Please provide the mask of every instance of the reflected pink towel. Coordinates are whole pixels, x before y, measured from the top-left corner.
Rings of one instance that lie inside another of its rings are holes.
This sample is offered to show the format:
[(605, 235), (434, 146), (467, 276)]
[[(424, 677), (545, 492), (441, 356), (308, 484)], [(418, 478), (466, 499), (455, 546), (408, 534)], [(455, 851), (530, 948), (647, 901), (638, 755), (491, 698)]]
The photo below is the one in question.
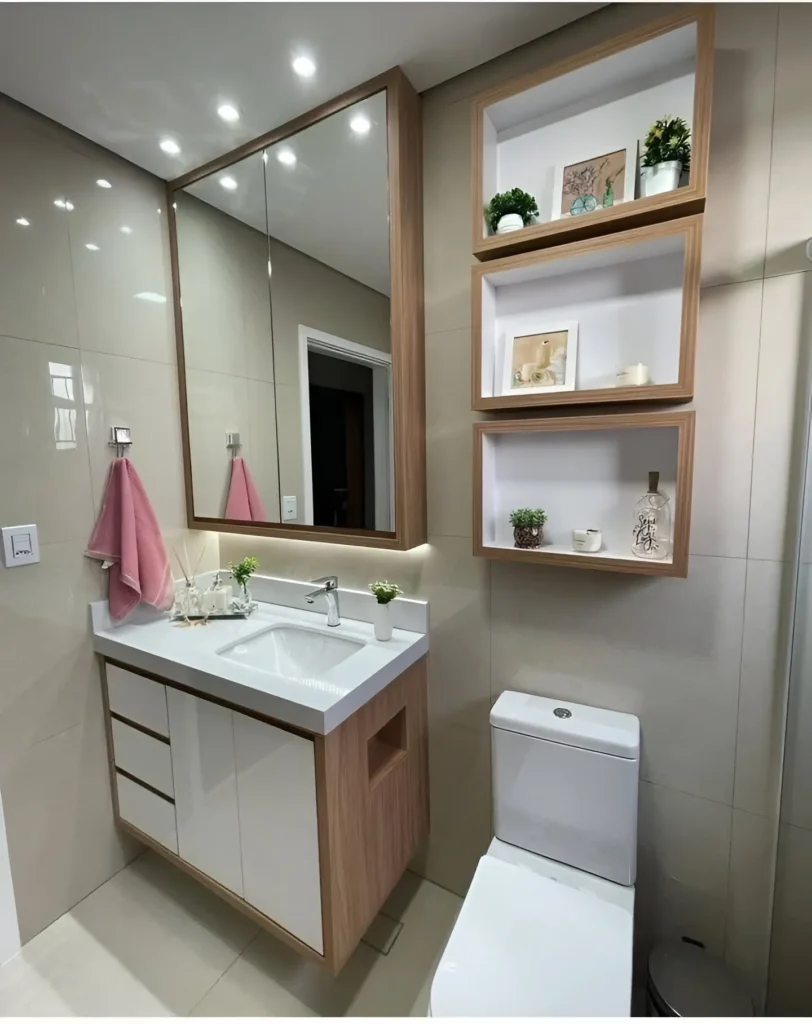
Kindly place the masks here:
[(265, 511), (260, 497), (251, 475), (243, 458), (238, 456), (232, 459), (231, 475), (225, 513), (225, 519), (267, 522)]
[(164, 611), (172, 605), (172, 595), (169, 562), (155, 515), (138, 474), (128, 458), (116, 458), (110, 466), (102, 509), (90, 540), (87, 553), (90, 557), (114, 563), (109, 569), (109, 604), (111, 619), (121, 620), (142, 601)]

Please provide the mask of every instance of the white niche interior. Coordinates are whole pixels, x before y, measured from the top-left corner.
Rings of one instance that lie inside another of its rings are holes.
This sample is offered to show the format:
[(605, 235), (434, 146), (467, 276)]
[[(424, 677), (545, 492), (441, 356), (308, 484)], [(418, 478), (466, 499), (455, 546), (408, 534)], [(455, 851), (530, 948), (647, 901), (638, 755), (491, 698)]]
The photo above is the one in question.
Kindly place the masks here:
[[(474, 553), (482, 556), (664, 575), (686, 576), (688, 532), (683, 517), (689, 518), (693, 413), (662, 414), (662, 423), (657, 423), (658, 414), (641, 414), (639, 426), (628, 417), (604, 417), (605, 421), (624, 420), (624, 424), (597, 425), (597, 418), (587, 418), (595, 427), (585, 429), (578, 418), (552, 421), (554, 428), (539, 428), (531, 421), (515, 421), (510, 425), (478, 424), (481, 474), (481, 513)], [(649, 471), (660, 473), (659, 490), (670, 498), (674, 547), (670, 556), (661, 560), (640, 559), (631, 552), (635, 504), (647, 492)], [(548, 515), (539, 549), (516, 549), (509, 517), (512, 510), (523, 507), (543, 508)], [(602, 534), (602, 549), (596, 553), (574, 552), (572, 546), (573, 529), (599, 529)], [(681, 431), (688, 429), (688, 437), (681, 440)], [(679, 492), (686, 485), (688, 493)]]
[[(700, 219), (695, 217), (676, 224), (622, 233), (611, 238), (566, 246), (563, 257), (551, 250), (477, 266), (474, 271), (474, 296), (479, 285), (481, 308), (479, 331), (474, 332), (474, 345), (480, 345), (478, 380), (474, 379), (474, 404), (481, 409), (523, 407), (593, 401), (625, 401), (649, 398), (689, 398), (692, 394)], [(569, 322), (578, 323), (575, 392), (530, 393), (504, 391), (504, 362), (514, 336), (539, 333)], [(650, 385), (617, 388), (620, 368), (642, 362), (649, 369)]]
[[(487, 105), (482, 112), (482, 201), (486, 205), (494, 194), (518, 187), (535, 197), (539, 210), (538, 223), (550, 222), (560, 217), (560, 180), (563, 167), (624, 148), (627, 161), (635, 161), (635, 193), (623, 197), (626, 202), (639, 196), (639, 157), (648, 128), (658, 117), (680, 116), (692, 127), (696, 78), (698, 25), (693, 21), (685, 25)], [(484, 235), (491, 234), (483, 221)]]

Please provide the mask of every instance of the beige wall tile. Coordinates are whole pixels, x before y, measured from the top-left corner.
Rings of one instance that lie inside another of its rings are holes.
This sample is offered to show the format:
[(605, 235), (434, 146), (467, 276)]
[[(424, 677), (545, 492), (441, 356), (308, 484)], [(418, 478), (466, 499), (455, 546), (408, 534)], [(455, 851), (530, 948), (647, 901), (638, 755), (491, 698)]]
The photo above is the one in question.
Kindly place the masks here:
[(728, 899), (725, 958), (727, 964), (740, 976), (758, 1011), (763, 1011), (767, 979), (777, 832), (777, 821), (733, 809), (730, 861), (730, 879)]
[(742, 636), (745, 564), (741, 559), (692, 557), (687, 580), (650, 580), (601, 572), (544, 569), (536, 566), (496, 562), (492, 566), (492, 696), (507, 688), (638, 714), (642, 730), (642, 778), (708, 799), (731, 802), (733, 789), (735, 729)]
[[(0, 95), (0, 131), (4, 140), (0, 152), (0, 180), (5, 184), (0, 193), (0, 334), (74, 347), (78, 345), (77, 326), (68, 231), (69, 212), (54, 205), (54, 201), (66, 198), (67, 182), (63, 162), (64, 148), (37, 130), (39, 123), (31, 117), (21, 118), (17, 106)], [(27, 218), (29, 226), (17, 225), (17, 218)]]
[(426, 342), (427, 441), (426, 445), (427, 461), (428, 524), (430, 535), (473, 537), (472, 489), (473, 485), (473, 424), (478, 416), (471, 411), (470, 328), (427, 335)]
[(113, 824), (107, 751), (101, 712), (75, 726), (33, 746), (4, 771), (1, 782), (11, 865), (21, 935), (24, 943), (114, 874), (135, 854), (137, 847), (118, 835)]
[[(263, 380), (247, 380), (248, 404), (247, 409), (250, 439), (250, 450), (244, 449), (241, 453), (247, 461), (262, 499), (266, 515), (270, 521), (280, 521), (281, 515), (279, 500), (279, 472), (277, 454), (277, 432), (275, 386)], [(293, 433), (292, 423), (286, 431), (286, 437)], [(301, 492), (294, 491), (301, 503)]]
[(703, 233), (702, 276), (705, 286), (763, 277), (770, 171), (778, 7), (774, 4), (749, 5), (746, 18), (737, 4), (720, 4), (716, 8), (714, 81), (708, 191)]
[(795, 200), (799, 169), (808, 165), (812, 151), (812, 112), (808, 102), (812, 81), (812, 73), (807, 44), (812, 25), (812, 10), (806, 3), (783, 3), (779, 5), (772, 157), (768, 214), (766, 271), (769, 276), (809, 270), (809, 262), (805, 253), (806, 242), (812, 235), (812, 213), (807, 204), (798, 204)]
[(722, 957), (724, 950), (726, 909), (731, 828), (731, 808), (645, 782), (640, 789), (639, 824), (639, 854), (635, 914), (635, 940), (639, 950), (646, 950), (658, 941), (686, 936), (703, 942), (710, 952)]
[(783, 824), (779, 836), (767, 1011), (770, 1016), (809, 1016), (809, 967), (812, 957), (812, 831)]
[(806, 273), (767, 279), (764, 283), (764, 291), (753, 458), (752, 488), (748, 558), (784, 560), (793, 558), (800, 522), (802, 474), (807, 436), (808, 379), (812, 363), (812, 274)]
[(786, 748), (783, 766), (781, 820), (806, 829), (812, 829), (812, 706), (812, 586), (812, 566), (804, 563), (799, 570), (796, 602), (785, 740)]
[(94, 513), (91, 495), (81, 373), (78, 350), (0, 336), (0, 434), (4, 439), (0, 454), (0, 485), (2, 489), (2, 525), (37, 522), (41, 544), (87, 539), (93, 524)]
[(132, 432), (132, 445), (128, 454), (144, 484), (160, 525), (164, 528), (183, 526), (186, 521), (181, 445), (179, 406), (176, 368), (172, 365), (101, 353), (82, 352), (82, 374), (87, 417), (93, 490), (96, 509), (100, 511), (110, 462), (115, 458), (115, 450), (108, 445), (110, 427), (114, 425), (129, 426)]
[(445, 888), (460, 895), (465, 895), (480, 857), (486, 852), (492, 835), (491, 812), (490, 730), (472, 730), (448, 723), (433, 722), (429, 735), (430, 752), (431, 830), (426, 849), (416, 858), (414, 867), (419, 873)]
[(436, 104), (426, 105), (424, 117), (424, 225), (425, 329), (428, 334), (469, 326), (471, 322), (470, 288), (472, 256), (470, 136), (471, 117), (470, 101), (464, 100), (448, 106)]
[(755, 420), (762, 290), (760, 281), (706, 289), (701, 294), (695, 379), (696, 439), (690, 549), (692, 554), (745, 557), (747, 553), (753, 438)]
[(775, 814), (780, 793), (785, 728), (791, 621), (794, 597), (794, 569), (789, 563), (754, 561), (747, 562), (742, 659), (737, 731), (734, 806), (767, 817)]
[[(67, 187), (75, 207), (68, 217), (80, 344), (83, 350), (174, 364), (176, 359), (164, 183), (121, 162), (89, 148), (87, 157), (76, 153), (66, 154), (62, 161), (69, 178)], [(109, 180), (111, 189), (97, 186), (97, 179)], [(122, 225), (131, 229), (130, 234), (121, 232)], [(88, 250), (88, 244), (98, 246), (98, 250)]]

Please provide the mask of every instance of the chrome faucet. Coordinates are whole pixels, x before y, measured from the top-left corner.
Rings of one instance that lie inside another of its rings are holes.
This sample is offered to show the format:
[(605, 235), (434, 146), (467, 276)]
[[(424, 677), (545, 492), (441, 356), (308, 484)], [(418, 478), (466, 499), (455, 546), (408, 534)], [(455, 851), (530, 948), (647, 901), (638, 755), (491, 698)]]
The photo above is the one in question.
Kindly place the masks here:
[(320, 588), (306, 595), (304, 600), (309, 604), (313, 604), (316, 597), (324, 595), (327, 603), (327, 626), (334, 627), (340, 625), (340, 614), (338, 592), (338, 576), (328, 576), (312, 580), (311, 583), (324, 584)]

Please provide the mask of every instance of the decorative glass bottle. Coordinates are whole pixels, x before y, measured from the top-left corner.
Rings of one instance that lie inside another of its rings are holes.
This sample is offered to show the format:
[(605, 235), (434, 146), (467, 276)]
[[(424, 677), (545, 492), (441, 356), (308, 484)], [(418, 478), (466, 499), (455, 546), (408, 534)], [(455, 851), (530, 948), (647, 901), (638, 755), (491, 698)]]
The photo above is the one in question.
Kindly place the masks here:
[(646, 559), (659, 560), (669, 557), (672, 549), (671, 535), (671, 512), (670, 499), (659, 491), (659, 472), (649, 472), (649, 490), (637, 502), (635, 508), (632, 551), (635, 556)]

